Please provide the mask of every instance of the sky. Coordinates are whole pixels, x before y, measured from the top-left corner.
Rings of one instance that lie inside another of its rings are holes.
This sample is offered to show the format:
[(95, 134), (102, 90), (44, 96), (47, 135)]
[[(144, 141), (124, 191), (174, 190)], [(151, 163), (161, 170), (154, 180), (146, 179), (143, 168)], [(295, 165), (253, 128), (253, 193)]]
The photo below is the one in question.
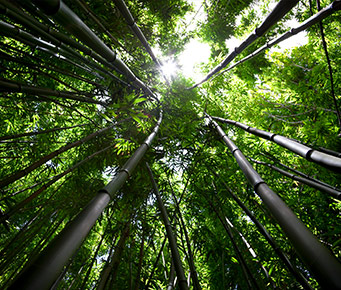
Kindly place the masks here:
[[(210, 46), (206, 43), (199, 42), (199, 39), (193, 38), (185, 47), (184, 51), (179, 56), (176, 63), (173, 59), (167, 60), (164, 64), (163, 70), (169, 79), (180, 71), (186, 77), (190, 77), (195, 81), (201, 80), (205, 75), (200, 72), (200, 64), (208, 62), (210, 54)], [(194, 12), (188, 13), (183, 22), (187, 24), (186, 30), (195, 30), (197, 22), (205, 19), (205, 13), (202, 0), (191, 0), (187, 1), (194, 4)], [(285, 52), (285, 50), (306, 44), (308, 40), (306, 32), (302, 32), (284, 41), (278, 45), (270, 49), (269, 53), (275, 52)], [(226, 40), (226, 46), (232, 51), (242, 40), (232, 38)], [(285, 23), (288, 28), (296, 27), (299, 23), (295, 20), (290, 20)], [(276, 2), (272, 1), (269, 5), (269, 12), (275, 6)]]

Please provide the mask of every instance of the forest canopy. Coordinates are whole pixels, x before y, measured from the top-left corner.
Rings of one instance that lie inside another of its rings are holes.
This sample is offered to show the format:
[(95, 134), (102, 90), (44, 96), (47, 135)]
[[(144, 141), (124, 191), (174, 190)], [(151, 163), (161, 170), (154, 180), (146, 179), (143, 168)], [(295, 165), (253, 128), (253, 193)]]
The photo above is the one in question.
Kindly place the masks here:
[(258, 1), (214, 0), (116, 0), (112, 1), (66, 0), (0, 0), (0, 92), (0, 289), (341, 289), (341, 201), (341, 116), (341, 47), (341, 1), (307, 0)]

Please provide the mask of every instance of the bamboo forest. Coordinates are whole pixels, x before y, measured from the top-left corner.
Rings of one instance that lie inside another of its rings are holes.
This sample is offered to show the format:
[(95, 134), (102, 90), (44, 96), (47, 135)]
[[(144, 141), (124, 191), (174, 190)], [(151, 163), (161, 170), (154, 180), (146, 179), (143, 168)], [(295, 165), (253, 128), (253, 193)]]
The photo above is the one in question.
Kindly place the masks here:
[(341, 0), (112, 0), (0, 0), (0, 194), (0, 289), (218, 289), (341, 289)]

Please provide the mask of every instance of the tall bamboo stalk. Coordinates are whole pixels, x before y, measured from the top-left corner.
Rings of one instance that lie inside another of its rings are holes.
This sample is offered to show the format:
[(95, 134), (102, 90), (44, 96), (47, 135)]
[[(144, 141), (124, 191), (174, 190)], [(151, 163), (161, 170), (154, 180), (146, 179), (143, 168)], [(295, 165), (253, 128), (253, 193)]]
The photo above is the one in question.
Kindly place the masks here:
[(117, 270), (120, 262), (122, 253), (123, 253), (124, 247), (126, 241), (129, 236), (130, 230), (130, 226), (131, 222), (130, 221), (126, 223), (125, 227), (122, 232), (121, 236), (115, 248), (115, 250), (110, 263), (106, 265), (102, 272), (97, 288), (97, 290), (102, 290), (106, 288), (110, 274), (112, 275), (111, 280), (112, 281), (116, 280), (115, 279), (117, 274)]
[(77, 125), (65, 127), (61, 127), (44, 130), (40, 131), (36, 131), (18, 134), (8, 135), (2, 136), (0, 137), (0, 141), (6, 140), (15, 139), (19, 138), (24, 137), (34, 136), (42, 134), (47, 134), (53, 132), (75, 128), (79, 127), (83, 127), (88, 125), (90, 124), (79, 124), (81, 125)]
[(293, 245), (298, 254), (317, 279), (321, 286), (331, 289), (340, 287), (341, 283), (341, 265), (332, 253), (323, 245), (316, 238), (291, 210), (280, 198), (276, 193), (271, 190), (265, 182), (253, 168), (242, 153), (235, 144), (231, 141), (220, 127), (210, 116), (206, 114), (208, 118), (233, 155), (247, 179), (255, 191), (263, 201), (277, 222), (281, 227)]
[[(298, 282), (302, 285), (305, 290), (312, 290), (309, 284), (303, 275), (299, 271), (299, 270), (294, 267), (285, 253), (281, 249), (276, 242), (269, 233), (254, 215), (240, 199), (233, 192), (227, 185), (224, 181), (221, 181), (223, 185), (226, 190), (232, 197), (240, 207), (247, 215), (252, 221), (255, 225), (260, 233), (261, 233), (278, 256), (283, 262), (287, 268), (293, 275)], [(214, 171), (212, 171), (217, 178), (221, 177)]]
[(250, 158), (251, 161), (257, 164), (260, 164), (268, 167), (275, 171), (276, 171), (287, 177), (292, 178), (290, 179), (298, 181), (301, 183), (305, 184), (322, 192), (326, 193), (331, 196), (339, 200), (341, 200), (341, 192), (329, 187), (322, 184), (314, 181), (310, 179), (295, 175), (271, 164)]
[(52, 89), (33, 86), (25, 85), (18, 82), (10, 81), (6, 79), (0, 79), (0, 84), (1, 88), (0, 91), (11, 92), (18, 92), (35, 95), (42, 96), (40, 95), (45, 96), (45, 95), (58, 97), (68, 99), (74, 100), (87, 103), (94, 104), (98, 104), (103, 106), (107, 106), (108, 105), (104, 102), (95, 100), (91, 98), (87, 97), (82, 97), (72, 92), (64, 92), (52, 90)]
[[(74, 48), (76, 48), (105, 66), (112, 69), (115, 69), (115, 67), (99, 55), (92, 50), (87, 47), (76, 41), (70, 37), (58, 31), (56, 31), (49, 26), (45, 25), (22, 11), (6, 0), (0, 0), (4, 9), (6, 14), (7, 14), (21, 23), (30, 28), (34, 31), (40, 36), (42, 36), (50, 41), (55, 45), (72, 54), (77, 58), (90, 65), (96, 66), (97, 69), (101, 69), (97, 64), (85, 58), (81, 55), (65, 44), (67, 44)], [(127, 83), (114, 76), (116, 80), (124, 84), (129, 86)]]
[(176, 197), (169, 179), (168, 178), (168, 182), (170, 186), (172, 196), (176, 206), (180, 221), (182, 230), (183, 230), (186, 242), (187, 249), (188, 253), (188, 260), (190, 268), (191, 273), (191, 277), (193, 281), (193, 289), (200, 290), (201, 290), (201, 287), (198, 278), (196, 268), (194, 263), (194, 259), (193, 254), (191, 248), (190, 240), (188, 234), (186, 227), (180, 208), (179, 203)]
[(235, 253), (239, 262), (239, 264), (242, 270), (243, 275), (245, 278), (247, 283), (248, 289), (252, 290), (253, 289), (259, 289), (259, 287), (254, 277), (239, 248), (234, 238), (234, 236), (232, 232), (230, 227), (209, 198), (205, 193), (204, 195), (211, 208), (215, 213), (222, 225), (230, 239), (231, 242)]
[(153, 186), (154, 192), (157, 198), (159, 207), (161, 212), (161, 216), (166, 229), (167, 235), (169, 241), (170, 249), (171, 247), (172, 258), (174, 262), (175, 268), (177, 275), (180, 289), (188, 290), (188, 287), (182, 264), (178, 250), (177, 245), (176, 239), (173, 232), (168, 216), (168, 214), (161, 198), (157, 185), (153, 176), (153, 174), (147, 162), (146, 164), (151, 181)]
[(119, 72), (124, 74), (135, 86), (140, 88), (147, 94), (153, 98), (157, 100), (153, 93), (142, 81), (138, 79), (130, 69), (117, 57), (116, 53), (103, 43), (93, 31), (67, 6), (60, 0), (45, 1), (43, 2), (39, 0), (32, 1), (39, 7), (44, 10), (46, 14), (53, 16), (56, 21), (60, 24), (68, 31), (79, 39), (95, 51), (118, 69)]
[(151, 144), (159, 129), (162, 119), (162, 112), (160, 112), (160, 117), (153, 131), (145, 140), (125, 164), (120, 171), (107, 186), (102, 189), (98, 193), (67, 227), (63, 229), (60, 233), (39, 256), (28, 270), (20, 273), (13, 285), (11, 289), (45, 289), (51, 286), (62, 270), (67, 261), (81, 244), (102, 212), (116, 193), (123, 185), (128, 178), (129, 178)]
[(163, 77), (169, 86), (169, 82), (162, 70), (161, 63), (157, 58), (154, 53), (147, 40), (145, 36), (139, 27), (136, 22), (124, 1), (125, 0), (115, 0), (115, 3), (125, 20), (133, 32), (137, 37), (140, 41), (152, 59), (159, 69)]
[(10, 209), (7, 213), (0, 217), (0, 222), (2, 222), (7, 219), (8, 219), (14, 214), (24, 207), (27, 204), (37, 197), (45, 190), (63, 177), (67, 175), (83, 164), (100, 154), (113, 147), (115, 145), (110, 145), (101, 150), (94, 153), (88, 156), (84, 159), (56, 176), (45, 184), (40, 188), (33, 193), (31, 195), (15, 205), (14, 207)]

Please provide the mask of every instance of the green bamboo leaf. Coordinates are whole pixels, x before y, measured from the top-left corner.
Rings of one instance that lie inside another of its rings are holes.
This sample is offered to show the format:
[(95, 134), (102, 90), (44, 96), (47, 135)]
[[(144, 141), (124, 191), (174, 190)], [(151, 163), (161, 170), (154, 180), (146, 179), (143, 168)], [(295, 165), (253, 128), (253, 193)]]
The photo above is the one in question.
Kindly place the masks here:
[(137, 104), (147, 100), (146, 98), (142, 97), (140, 98), (138, 98), (134, 100), (133, 104)]

